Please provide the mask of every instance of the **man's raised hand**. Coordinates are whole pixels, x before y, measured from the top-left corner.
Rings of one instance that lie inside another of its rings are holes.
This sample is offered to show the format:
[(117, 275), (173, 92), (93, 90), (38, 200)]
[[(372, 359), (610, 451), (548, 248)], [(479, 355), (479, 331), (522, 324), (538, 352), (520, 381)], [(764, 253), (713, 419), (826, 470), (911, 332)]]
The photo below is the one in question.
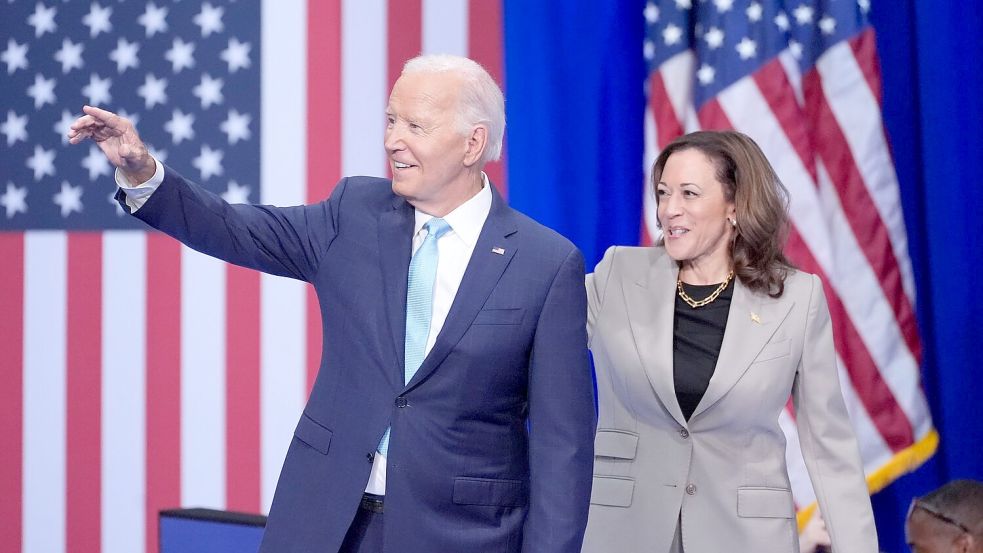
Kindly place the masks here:
[(106, 110), (90, 106), (83, 106), (84, 114), (73, 123), (68, 132), (69, 143), (78, 144), (87, 139), (95, 141), (111, 163), (118, 168), (131, 183), (138, 184), (149, 180), (155, 173), (156, 163), (130, 121)]

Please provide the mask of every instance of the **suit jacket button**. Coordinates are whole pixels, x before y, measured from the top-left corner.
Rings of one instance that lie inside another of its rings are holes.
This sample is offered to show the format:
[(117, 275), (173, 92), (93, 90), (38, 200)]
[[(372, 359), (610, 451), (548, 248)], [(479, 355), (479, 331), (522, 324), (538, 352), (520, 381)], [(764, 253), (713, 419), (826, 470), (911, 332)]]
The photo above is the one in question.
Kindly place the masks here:
[(691, 483), (686, 486), (685, 490), (688, 495), (695, 495), (697, 490), (697, 486)]
[(689, 433), (687, 429), (683, 428), (684, 429), (680, 429), (679, 434), (683, 439), (687, 439), (689, 437)]
[(407, 400), (404, 396), (400, 396), (395, 399), (395, 405), (400, 408), (405, 408), (408, 404)]

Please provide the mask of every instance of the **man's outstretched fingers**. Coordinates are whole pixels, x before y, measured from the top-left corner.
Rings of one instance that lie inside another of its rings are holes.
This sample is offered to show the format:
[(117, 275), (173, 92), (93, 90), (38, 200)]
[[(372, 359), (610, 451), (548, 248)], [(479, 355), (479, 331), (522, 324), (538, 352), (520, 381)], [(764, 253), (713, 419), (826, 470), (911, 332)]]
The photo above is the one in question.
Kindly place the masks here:
[(100, 124), (95, 118), (89, 115), (84, 115), (79, 118), (72, 124), (70, 128), (71, 130), (80, 131), (92, 127), (93, 125)]
[(88, 131), (79, 131), (73, 129), (69, 131), (68, 137), (71, 144), (77, 144), (90, 137), (91, 133)]
[(82, 109), (84, 113), (106, 124), (110, 124), (123, 120), (113, 113), (94, 106), (84, 105)]

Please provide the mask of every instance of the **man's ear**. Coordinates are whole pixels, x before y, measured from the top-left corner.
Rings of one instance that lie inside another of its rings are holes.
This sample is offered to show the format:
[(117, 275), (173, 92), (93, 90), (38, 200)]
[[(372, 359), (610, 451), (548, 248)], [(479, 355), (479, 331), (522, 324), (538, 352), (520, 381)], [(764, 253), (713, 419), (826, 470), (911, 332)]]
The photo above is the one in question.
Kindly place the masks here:
[(976, 543), (974, 536), (967, 532), (963, 532), (954, 540), (954, 551), (957, 551), (961, 553), (972, 553), (976, 551), (975, 547)]
[(463, 162), (465, 166), (471, 167), (480, 161), (487, 146), (488, 134), (488, 130), (486, 126), (482, 125), (476, 125), (466, 137), (466, 148)]

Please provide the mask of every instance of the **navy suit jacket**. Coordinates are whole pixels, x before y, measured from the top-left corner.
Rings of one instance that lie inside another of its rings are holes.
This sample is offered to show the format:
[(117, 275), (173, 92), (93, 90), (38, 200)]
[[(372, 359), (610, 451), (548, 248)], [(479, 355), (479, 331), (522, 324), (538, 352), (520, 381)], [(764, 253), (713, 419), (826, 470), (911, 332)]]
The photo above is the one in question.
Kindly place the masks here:
[(403, 383), (405, 304), (415, 209), (392, 191), (389, 180), (366, 177), (343, 178), (327, 202), (297, 207), (230, 205), (167, 168), (163, 184), (134, 215), (198, 251), (240, 265), (313, 283), (319, 300), (323, 325), (323, 353), (318, 375), (282, 468), (261, 552), (337, 551), (355, 515), (371, 469), (371, 457), (387, 427), (392, 427), (388, 456), (383, 550), (404, 553), (496, 552), (579, 553), (587, 517), (592, 476), (595, 417), (592, 380), (586, 352), (586, 302), (582, 255), (568, 240), (508, 207), (497, 192), (447, 319), (423, 365), (407, 385)]

